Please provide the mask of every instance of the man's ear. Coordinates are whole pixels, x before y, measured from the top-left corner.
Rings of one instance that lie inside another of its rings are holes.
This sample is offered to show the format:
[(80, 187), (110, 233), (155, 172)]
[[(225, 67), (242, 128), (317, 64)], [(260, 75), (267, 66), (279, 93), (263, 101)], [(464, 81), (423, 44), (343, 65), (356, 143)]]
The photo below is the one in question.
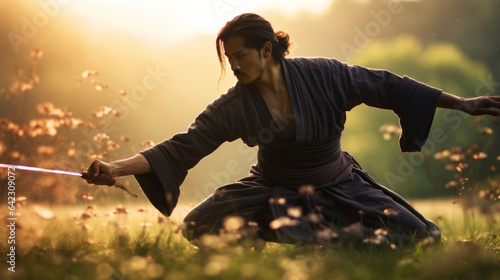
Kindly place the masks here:
[(263, 58), (270, 58), (272, 54), (272, 45), (269, 41), (265, 43), (261, 49), (261, 53)]

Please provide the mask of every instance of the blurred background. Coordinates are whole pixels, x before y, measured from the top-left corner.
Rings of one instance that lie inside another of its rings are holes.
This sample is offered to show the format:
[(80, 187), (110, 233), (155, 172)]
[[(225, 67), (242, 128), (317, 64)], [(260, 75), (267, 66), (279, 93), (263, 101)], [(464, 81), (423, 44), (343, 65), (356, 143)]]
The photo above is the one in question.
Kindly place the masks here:
[[(246, 12), (257, 12), (271, 22), (275, 29), (288, 32), (293, 44), (290, 56), (325, 56), (368, 67), (388, 69), (400, 75), (407, 75), (448, 92), (467, 97), (500, 94), (500, 19), (495, 12), (500, 10), (500, 0), (440, 0), (400, 1), (374, 0), (246, 1), (226, 0), (188, 1), (48, 0), (33, 1), (1, 0), (0, 8), (0, 162), (77, 171), (85, 170), (95, 157), (108, 161), (129, 157), (187, 128), (202, 110), (236, 81), (229, 71), (217, 84), (221, 73), (215, 50), (215, 38), (218, 30), (236, 15)], [(472, 117), (453, 111), (437, 110), (429, 140), (422, 153), (401, 153), (398, 147), (398, 118), (391, 112), (361, 105), (349, 112), (342, 144), (376, 180), (408, 198), (422, 198), (457, 196), (468, 184), (488, 182), (498, 174), (500, 154), (498, 117)], [(191, 170), (181, 188), (180, 202), (190, 207), (204, 199), (217, 187), (247, 175), (250, 165), (255, 162), (255, 151), (239, 141), (225, 144)], [(103, 187), (90, 186), (78, 178), (17, 171), (16, 176), (16, 196), (38, 202), (83, 203), (87, 200), (130, 202), (126, 194)], [(132, 177), (118, 179), (142, 194)], [(1, 186), (7, 186), (6, 169), (0, 171)], [(2, 196), (6, 196), (6, 187), (0, 187)]]

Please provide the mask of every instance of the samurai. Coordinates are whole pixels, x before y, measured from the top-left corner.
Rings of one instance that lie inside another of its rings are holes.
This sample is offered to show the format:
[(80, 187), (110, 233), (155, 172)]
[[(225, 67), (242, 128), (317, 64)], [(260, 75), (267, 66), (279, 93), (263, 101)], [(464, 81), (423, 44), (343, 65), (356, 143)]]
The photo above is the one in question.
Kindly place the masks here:
[(190, 125), (188, 129), (130, 158), (109, 162), (95, 160), (88, 168), (88, 184), (113, 185), (117, 176), (134, 175), (148, 199), (157, 210), (169, 217), (177, 204), (181, 186), (190, 169), (225, 142), (240, 139), (250, 147), (258, 146), (257, 162), (250, 167), (248, 176), (218, 188), (185, 217), (184, 237), (192, 241), (207, 233), (216, 234), (224, 230), (224, 220), (229, 217), (240, 217), (246, 224), (256, 228), (255, 237), (265, 241), (304, 244), (349, 240), (353, 236), (365, 240), (382, 235), (387, 242), (402, 244), (429, 238), (439, 243), (441, 235), (439, 227), (416, 210), (402, 197), (374, 180), (349, 153), (341, 148), (342, 133), (346, 119), (346, 112), (360, 104), (391, 110), (399, 117), (401, 130), (399, 145), (402, 152), (419, 152), (428, 138), (436, 108), (455, 109), (474, 115), (500, 115), (500, 96), (465, 98), (447, 93), (406, 76), (402, 77), (388, 71), (347, 64), (332, 58), (318, 57), (288, 57), (290, 44), (289, 35), (281, 31), (275, 32), (270, 22), (255, 13), (244, 13), (226, 23), (216, 37), (217, 55), (224, 73), (226, 60), (238, 82), (207, 106)]

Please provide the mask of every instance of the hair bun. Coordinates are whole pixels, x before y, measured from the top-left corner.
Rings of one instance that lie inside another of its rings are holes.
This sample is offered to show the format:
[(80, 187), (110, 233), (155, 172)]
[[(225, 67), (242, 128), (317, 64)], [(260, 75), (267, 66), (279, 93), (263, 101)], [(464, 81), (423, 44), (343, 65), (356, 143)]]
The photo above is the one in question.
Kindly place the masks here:
[(278, 40), (279, 51), (283, 57), (289, 54), (289, 50), (290, 44), (289, 40), (290, 38), (288, 34), (282, 31), (278, 31), (275, 33)]

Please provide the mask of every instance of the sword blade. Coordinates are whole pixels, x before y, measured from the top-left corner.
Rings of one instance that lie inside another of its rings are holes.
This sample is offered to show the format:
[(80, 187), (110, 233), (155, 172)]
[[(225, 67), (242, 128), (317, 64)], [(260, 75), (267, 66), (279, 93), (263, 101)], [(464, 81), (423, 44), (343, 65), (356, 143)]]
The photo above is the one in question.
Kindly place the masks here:
[[(40, 172), (58, 174), (76, 176), (85, 179), (87, 178), (87, 174), (85, 171), (82, 175), (82, 173), (59, 170), (47, 169), (29, 166), (19, 165), (6, 164), (0, 163), (0, 168), (13, 168), (16, 170), (23, 170), (27, 171)], [(127, 187), (120, 183), (116, 182), (115, 182), (114, 186), (121, 189), (125, 191), (134, 197), (139, 197), (134, 192)]]
[(57, 170), (47, 169), (35, 167), (20, 165), (13, 165), (0, 163), (0, 168), (13, 168), (16, 170), (23, 170), (27, 171), (40, 172), (58, 174), (76, 176), (80, 177), (83, 175), (80, 173), (76, 172), (72, 172), (60, 170)]

